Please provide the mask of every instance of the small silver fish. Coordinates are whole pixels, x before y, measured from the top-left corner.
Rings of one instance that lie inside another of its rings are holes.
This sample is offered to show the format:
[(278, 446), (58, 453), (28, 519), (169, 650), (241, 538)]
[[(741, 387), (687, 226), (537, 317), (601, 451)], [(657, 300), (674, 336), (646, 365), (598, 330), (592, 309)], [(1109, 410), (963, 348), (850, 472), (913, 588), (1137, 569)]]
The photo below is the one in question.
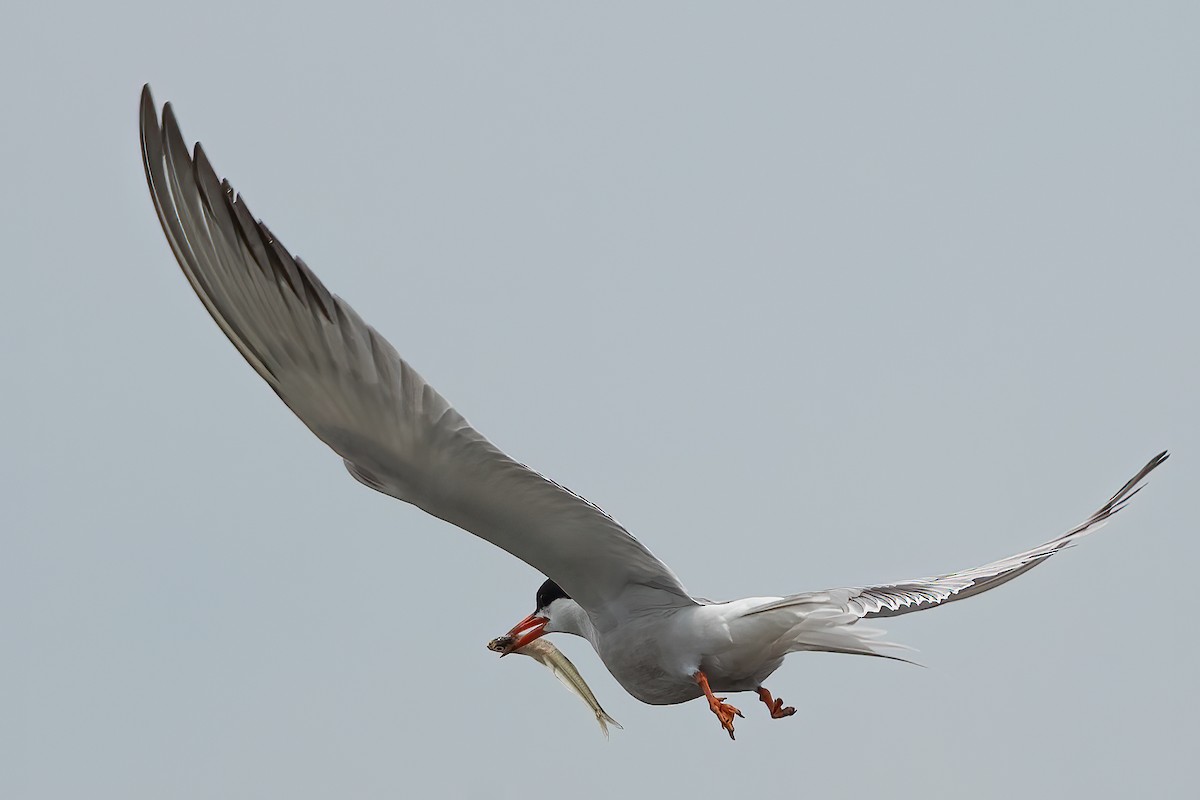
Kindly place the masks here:
[(511, 649), (513, 642), (512, 637), (502, 636), (488, 643), (487, 647), (491, 650), (503, 654), (516, 653), (530, 657), (547, 667), (566, 688), (585, 702), (591, 709), (606, 738), (609, 738), (608, 723), (619, 729), (624, 729), (618, 722), (605, 712), (573, 663), (553, 644), (543, 639), (538, 639), (516, 650)]

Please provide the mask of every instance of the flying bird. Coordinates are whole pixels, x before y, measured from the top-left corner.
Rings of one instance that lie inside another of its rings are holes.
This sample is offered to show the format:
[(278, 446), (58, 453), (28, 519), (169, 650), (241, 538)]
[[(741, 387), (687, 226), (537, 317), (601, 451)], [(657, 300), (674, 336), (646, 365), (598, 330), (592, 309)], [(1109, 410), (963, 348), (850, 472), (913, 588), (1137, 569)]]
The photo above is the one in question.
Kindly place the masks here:
[(702, 697), (732, 739), (739, 710), (716, 693), (756, 692), (774, 719), (796, 713), (762, 685), (790, 652), (817, 651), (902, 658), (861, 621), (927, 609), (988, 591), (1024, 573), (1099, 528), (1140, 489), (1142, 480), (1168, 457), (1166, 451), (1154, 457), (1107, 502), (1078, 526), (1039, 546), (974, 569), (888, 584), (711, 602), (690, 595), (674, 572), (608, 514), (578, 495), (508, 456), (478, 432), (343, 300), (331, 293), (302, 260), (291, 254), (226, 181), (219, 179), (200, 144), (188, 150), (169, 102), (158, 117), (148, 84), (140, 97), (140, 132), (145, 174), (162, 229), (189, 283), (216, 323), (250, 365), (300, 420), (341, 458), (351, 475), (366, 486), (414, 505), (509, 552), (548, 577), (535, 594), (535, 610), (508, 633), (512, 652), (551, 632), (586, 637), (616, 680), (635, 698), (649, 704), (675, 704)]

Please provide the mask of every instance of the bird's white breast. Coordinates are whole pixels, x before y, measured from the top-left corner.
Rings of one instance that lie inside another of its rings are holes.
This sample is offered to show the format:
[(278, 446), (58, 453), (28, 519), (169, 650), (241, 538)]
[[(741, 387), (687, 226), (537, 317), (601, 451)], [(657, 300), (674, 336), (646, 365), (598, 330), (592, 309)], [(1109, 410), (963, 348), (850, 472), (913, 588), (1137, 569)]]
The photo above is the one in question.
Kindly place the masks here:
[(676, 704), (700, 697), (702, 693), (693, 676), (697, 670), (704, 670), (714, 691), (738, 691), (754, 689), (782, 663), (782, 653), (776, 653), (779, 633), (755, 618), (742, 616), (747, 610), (778, 598), (749, 598), (732, 602), (692, 607), (636, 617), (597, 637), (593, 643), (606, 666), (621, 685), (634, 697), (649, 704)]

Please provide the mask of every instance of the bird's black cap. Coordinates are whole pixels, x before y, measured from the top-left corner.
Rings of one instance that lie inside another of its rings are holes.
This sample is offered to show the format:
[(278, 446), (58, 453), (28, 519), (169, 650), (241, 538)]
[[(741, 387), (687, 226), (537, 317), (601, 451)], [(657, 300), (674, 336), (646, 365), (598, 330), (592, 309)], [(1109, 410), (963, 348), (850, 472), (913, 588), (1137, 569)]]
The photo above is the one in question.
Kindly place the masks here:
[(539, 588), (536, 595), (536, 609), (543, 609), (549, 606), (554, 600), (562, 598), (570, 599), (569, 595), (554, 581), (547, 579)]

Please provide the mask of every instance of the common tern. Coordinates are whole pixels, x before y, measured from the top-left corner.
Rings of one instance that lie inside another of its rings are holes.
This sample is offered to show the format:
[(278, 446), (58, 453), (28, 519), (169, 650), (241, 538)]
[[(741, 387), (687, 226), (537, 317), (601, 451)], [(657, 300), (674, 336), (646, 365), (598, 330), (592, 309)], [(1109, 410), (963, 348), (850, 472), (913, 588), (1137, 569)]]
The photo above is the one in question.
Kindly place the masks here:
[(1142, 480), (1168, 457), (1159, 453), (1086, 521), (1042, 545), (974, 569), (888, 584), (713, 602), (692, 597), (672, 570), (600, 508), (505, 454), (479, 433), (343, 300), (330, 293), (301, 259), (292, 255), (214, 170), (199, 143), (189, 153), (169, 102), (159, 118), (148, 85), (141, 95), (140, 132), (146, 178), (164, 233), (188, 281), (213, 319), (249, 364), (310, 430), (342, 458), (351, 475), (366, 486), (414, 505), (511, 553), (549, 578), (536, 592), (535, 610), (508, 633), (514, 651), (551, 632), (586, 637), (622, 688), (646, 704), (677, 704), (702, 696), (732, 739), (738, 710), (715, 693), (755, 691), (775, 719), (796, 713), (762, 685), (790, 652), (819, 651), (900, 658), (877, 632), (859, 621), (928, 609), (988, 591), (1018, 576), (1099, 528), (1140, 489)]

